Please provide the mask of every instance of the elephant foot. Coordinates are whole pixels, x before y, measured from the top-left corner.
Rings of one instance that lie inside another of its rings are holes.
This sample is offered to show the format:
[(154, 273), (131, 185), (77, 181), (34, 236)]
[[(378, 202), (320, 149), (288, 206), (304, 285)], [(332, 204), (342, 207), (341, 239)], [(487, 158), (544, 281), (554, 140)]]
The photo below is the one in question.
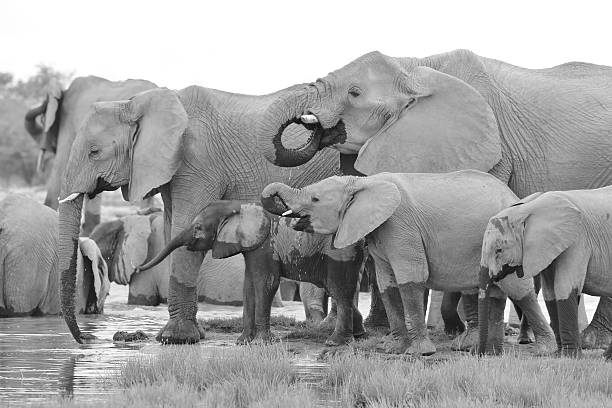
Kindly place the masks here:
[(406, 351), (409, 346), (409, 341), (406, 337), (402, 336), (397, 336), (392, 334), (388, 334), (382, 338), (377, 348), (385, 353), (392, 354), (402, 354)]
[(252, 342), (255, 336), (253, 332), (251, 331), (243, 331), (236, 341), (237, 346), (238, 345), (246, 345)]
[(363, 322), (366, 329), (382, 331), (384, 330), (388, 331), (390, 327), (386, 314), (387, 313), (378, 313), (370, 312), (370, 313)]
[(343, 335), (335, 331), (334, 331), (330, 337), (325, 341), (325, 345), (328, 346), (338, 346), (345, 345), (351, 343), (354, 339), (352, 335)]
[(337, 315), (335, 314), (330, 313), (317, 325), (322, 328), (327, 328), (325, 327), (331, 328), (335, 327)]
[(475, 350), (479, 343), (479, 333), (478, 326), (470, 326), (468, 325), (465, 331), (454, 339), (451, 344), (451, 350), (456, 351), (468, 351)]
[(191, 344), (198, 343), (200, 339), (204, 339), (204, 329), (199, 323), (193, 320), (188, 320), (170, 319), (164, 328), (160, 330), (156, 337), (157, 341), (163, 344)]
[(448, 321), (444, 321), (444, 333), (450, 336), (455, 336), (460, 334), (464, 332), (465, 330), (465, 325), (461, 320), (460, 318), (456, 319), (453, 319)]
[(253, 338), (251, 342), (251, 343), (258, 344), (262, 344), (267, 345), (273, 343), (280, 342), (280, 338), (274, 335), (270, 330), (265, 330), (267, 331), (258, 331)]
[(432, 341), (427, 336), (423, 338), (418, 338), (414, 339), (408, 348), (406, 349), (405, 354), (416, 356), (428, 356), (433, 354), (436, 352), (436, 348)]
[(603, 354), (603, 357), (607, 360), (612, 360), (612, 342), (610, 345)]
[(530, 344), (535, 342), (535, 338), (533, 334), (533, 332), (530, 327), (529, 329), (525, 330), (522, 329), (519, 334), (517, 341), (518, 344)]
[(609, 344), (612, 342), (612, 333), (608, 329), (591, 324), (582, 332), (581, 339), (581, 347), (584, 349), (607, 349)]

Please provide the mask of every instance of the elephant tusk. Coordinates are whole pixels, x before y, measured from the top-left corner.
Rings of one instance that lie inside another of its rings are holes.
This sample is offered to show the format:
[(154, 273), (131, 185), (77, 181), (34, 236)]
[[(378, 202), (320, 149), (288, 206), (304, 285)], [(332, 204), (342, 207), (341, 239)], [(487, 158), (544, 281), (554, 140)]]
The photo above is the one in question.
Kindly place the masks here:
[(36, 167), (36, 171), (39, 175), (40, 174), (44, 171), (44, 159), (45, 151), (44, 149), (40, 149), (37, 158)]
[(289, 215), (293, 214), (293, 210), (290, 209), (286, 211), (281, 214), (284, 218), (285, 217)]
[(317, 117), (315, 115), (311, 114), (306, 114), (308, 115), (302, 115), (300, 118), (301, 122), (305, 124), (312, 124), (319, 123), (319, 121)]
[(79, 197), (80, 193), (73, 193), (63, 199), (58, 200), (58, 203), (61, 204), (66, 202), (71, 201)]

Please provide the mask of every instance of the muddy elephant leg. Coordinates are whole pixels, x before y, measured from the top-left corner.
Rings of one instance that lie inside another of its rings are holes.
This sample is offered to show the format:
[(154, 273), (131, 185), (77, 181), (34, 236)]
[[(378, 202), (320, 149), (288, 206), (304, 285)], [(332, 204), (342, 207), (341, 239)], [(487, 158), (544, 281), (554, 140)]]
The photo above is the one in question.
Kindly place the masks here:
[(253, 251), (248, 252), (245, 257), (245, 268), (253, 277), (253, 282), (255, 298), (255, 332), (254, 341), (260, 341), (267, 343), (276, 340), (271, 334), (270, 325), (270, 321), (272, 302), (280, 283), (280, 267), (277, 261), (273, 261), (272, 250), (267, 244)]
[(445, 292), (443, 294), (442, 301), (440, 309), (442, 318), (444, 323), (444, 330), (447, 335), (456, 335), (465, 331), (465, 326), (458, 312), (458, 305), (461, 298), (461, 292)]
[(405, 315), (405, 324), (408, 328), (408, 334), (411, 341), (410, 345), (406, 351), (407, 354), (420, 355), (430, 355), (435, 353), (436, 349), (433, 343), (429, 338), (425, 322), (424, 293), (424, 284), (410, 282), (401, 284), (400, 283), (399, 288)]
[(243, 330), (236, 342), (238, 344), (247, 344), (252, 341), (255, 336), (256, 331), (255, 326), (255, 306), (256, 298), (253, 273), (250, 269), (245, 269), (245, 277), (243, 285)]
[(377, 281), (376, 275), (375, 264), (373, 259), (370, 255), (366, 261), (364, 273), (366, 274), (369, 281), (370, 293), (370, 298), (371, 300), (369, 313), (364, 322), (365, 328), (378, 329), (382, 328), (386, 329), (390, 326), (384, 304)]
[(318, 325), (326, 318), (326, 307), (324, 303), (327, 297), (327, 293), (325, 289), (308, 282), (300, 282), (299, 289), (300, 295), (305, 311), (306, 319)]
[[(527, 317), (523, 312), (521, 308), (513, 300), (513, 305), (516, 312), (517, 316), (520, 321), (520, 330), (519, 335), (517, 341), (518, 344), (530, 344), (534, 342), (534, 335), (533, 331), (530, 327), (529, 321)], [(540, 274), (533, 278), (536, 297), (539, 293), (541, 288), (541, 279)]]
[(590, 323), (582, 333), (582, 348), (587, 349), (605, 349), (612, 341), (612, 298), (608, 297), (600, 297), (600, 299), (596, 310)]
[(93, 199), (85, 198), (84, 203), (84, 216), (83, 223), (81, 226), (81, 231), (80, 236), (84, 237), (88, 237), (95, 227), (100, 223), (101, 211), (102, 194), (98, 194)]
[(463, 304), (463, 309), (466, 320), (466, 327), (465, 331), (456, 337), (451, 344), (451, 349), (455, 351), (469, 351), (473, 349), (478, 345), (479, 338), (478, 321), (479, 323), (478, 314), (478, 293), (473, 291), (464, 291), (461, 295), (461, 301)]
[(578, 306), (580, 298), (580, 294), (575, 290), (570, 293), (569, 298), (556, 301), (559, 321), (559, 332), (561, 343), (561, 354), (565, 356), (575, 357), (580, 356), (581, 352), (580, 347), (580, 342), (578, 326)]

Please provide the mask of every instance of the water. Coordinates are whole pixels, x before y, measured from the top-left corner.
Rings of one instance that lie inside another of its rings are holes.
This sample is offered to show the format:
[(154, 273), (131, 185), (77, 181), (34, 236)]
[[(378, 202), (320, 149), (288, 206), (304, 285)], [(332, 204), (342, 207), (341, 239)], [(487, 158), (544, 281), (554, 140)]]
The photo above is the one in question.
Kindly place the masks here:
[[(62, 318), (55, 316), (31, 318), (16, 318), (0, 319), (0, 405), (12, 405), (38, 401), (51, 397), (72, 396), (78, 401), (101, 399), (106, 394), (115, 392), (117, 386), (111, 379), (125, 361), (140, 354), (154, 354), (162, 348), (153, 340), (143, 343), (129, 344), (112, 342), (112, 335), (119, 330), (132, 331), (141, 330), (152, 336), (166, 323), (168, 315), (166, 305), (155, 307), (126, 305), (127, 288), (113, 284), (105, 306), (105, 315), (78, 316), (81, 329), (98, 337), (101, 341), (95, 344), (78, 345), (72, 338)], [(321, 377), (326, 365), (316, 361), (316, 353), (307, 351), (296, 356), (294, 363), (303, 381), (315, 385)], [(243, 308), (239, 307), (200, 304), (198, 318), (204, 318), (241, 316)], [(273, 314), (292, 316), (299, 320), (304, 320), (304, 309), (300, 302), (284, 302), (284, 308), (273, 308)], [(217, 347), (232, 347), (238, 333), (225, 340), (206, 340), (201, 345), (203, 353), (212, 353)], [(369, 295), (361, 293), (359, 307), (365, 317), (369, 308)], [(595, 310), (597, 298), (587, 297), (587, 314), (590, 318)], [(542, 310), (546, 310), (542, 301)]]

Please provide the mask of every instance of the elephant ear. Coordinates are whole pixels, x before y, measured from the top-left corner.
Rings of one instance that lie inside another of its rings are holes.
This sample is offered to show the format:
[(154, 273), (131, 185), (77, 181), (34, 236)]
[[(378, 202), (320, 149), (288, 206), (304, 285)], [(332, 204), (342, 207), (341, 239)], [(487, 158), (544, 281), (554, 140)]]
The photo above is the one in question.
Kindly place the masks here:
[(402, 87), (407, 94), (416, 98), (416, 103), (401, 113), (397, 121), (367, 141), (360, 150), (355, 166), (358, 171), (370, 175), (385, 171), (392, 172), (446, 172), (464, 169), (490, 170), (501, 158), (501, 143), (496, 119), (489, 105), (478, 91), (468, 84), (455, 77), (424, 66), (417, 66), (403, 76)]
[(60, 104), (62, 97), (62, 90), (60, 85), (57, 81), (53, 80), (49, 84), (47, 91), (47, 105), (45, 111), (43, 132), (48, 133), (54, 124), (56, 120), (57, 114)]
[(344, 248), (356, 242), (370, 233), (384, 222), (395, 212), (401, 201), (401, 196), (397, 187), (391, 182), (366, 178), (362, 178), (356, 185), (356, 190), (342, 216), (341, 221), (333, 242), (335, 248)]
[(176, 92), (163, 88), (157, 88), (140, 93), (131, 98), (128, 104), (128, 122), (137, 123), (138, 129), (133, 136), (130, 152), (131, 157), (130, 180), (129, 185), (123, 188), (124, 198), (134, 202), (142, 199), (152, 190), (169, 182), (182, 162), (182, 136), (187, 127), (188, 121), (187, 114)]
[(123, 226), (123, 238), (117, 248), (118, 252), (114, 258), (115, 262), (113, 266), (114, 272), (114, 281), (119, 284), (126, 285), (130, 282), (135, 267), (144, 264), (148, 257), (149, 239), (151, 232), (151, 224), (148, 216), (138, 215), (129, 215), (122, 218)]
[(266, 213), (262, 207), (254, 204), (243, 204), (240, 208), (240, 212), (226, 218), (220, 223), (212, 250), (212, 255), (214, 259), (226, 258), (244, 252), (252, 250), (260, 246), (268, 237), (270, 233), (270, 220)]
[(110, 282), (108, 276), (108, 268), (99, 248), (93, 239), (82, 237), (79, 240), (79, 248), (82, 256), (83, 270), (89, 269), (85, 267), (85, 259), (86, 257), (91, 266), (91, 271), (93, 275), (93, 283), (99, 309), (103, 306), (105, 298), (108, 294), (110, 287)]
[(523, 271), (526, 276), (533, 277), (542, 271), (554, 260), (577, 240), (581, 232), (582, 212), (564, 196), (553, 193), (548, 193), (524, 205), (525, 224), (523, 244)]

